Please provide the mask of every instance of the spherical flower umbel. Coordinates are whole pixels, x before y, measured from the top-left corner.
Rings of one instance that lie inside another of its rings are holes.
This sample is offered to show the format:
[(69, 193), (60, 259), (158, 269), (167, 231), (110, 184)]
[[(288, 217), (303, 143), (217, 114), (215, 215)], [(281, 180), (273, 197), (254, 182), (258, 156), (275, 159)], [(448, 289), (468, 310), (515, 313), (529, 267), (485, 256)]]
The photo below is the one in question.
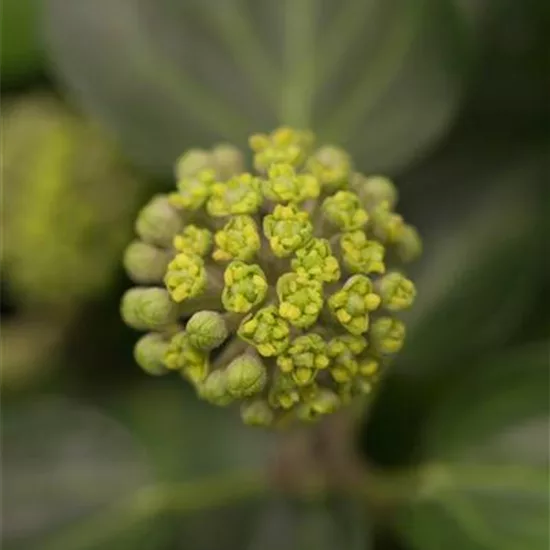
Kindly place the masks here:
[(182, 155), (176, 164), (177, 192), (157, 196), (141, 210), (136, 227), (138, 238), (129, 244), (123, 261), (130, 278), (138, 285), (125, 293), (121, 306), (122, 319), (136, 330), (149, 331), (135, 344), (135, 360), (147, 373), (159, 375), (177, 371), (194, 386), (198, 396), (216, 406), (237, 406), (245, 423), (262, 427), (288, 425), (290, 420), (312, 422), (371, 393), (392, 356), (404, 346), (405, 324), (394, 315), (412, 306), (416, 293), (414, 283), (405, 276), (403, 264), (418, 257), (422, 247), (418, 232), (394, 211), (398, 194), (391, 180), (381, 175), (363, 175), (355, 171), (349, 154), (337, 147), (324, 145), (316, 149), (311, 132), (282, 127), (269, 134), (258, 134), (250, 137), (255, 173), (245, 171), (243, 156), (235, 147), (223, 143), (210, 151), (194, 149)]

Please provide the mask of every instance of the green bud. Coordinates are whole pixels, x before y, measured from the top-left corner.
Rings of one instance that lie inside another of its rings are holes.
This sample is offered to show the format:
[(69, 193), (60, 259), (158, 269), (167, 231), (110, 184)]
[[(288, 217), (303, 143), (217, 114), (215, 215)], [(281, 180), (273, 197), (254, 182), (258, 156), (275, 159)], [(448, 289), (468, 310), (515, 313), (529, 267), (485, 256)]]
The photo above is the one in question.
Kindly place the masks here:
[(184, 177), (178, 181), (177, 187), (178, 193), (172, 193), (169, 197), (170, 203), (177, 208), (195, 211), (201, 208), (205, 203), (208, 198), (215, 183), (215, 174), (214, 170), (202, 170), (196, 174)]
[(297, 174), (294, 168), (291, 164), (272, 164), (268, 171), (268, 179), (264, 181), (264, 192), (266, 197), (272, 201), (286, 203), (290, 202), (299, 203), (305, 200), (318, 197), (320, 192), (320, 187), (316, 178), (310, 174)]
[(217, 177), (222, 180), (226, 180), (244, 171), (244, 160), (242, 152), (236, 147), (230, 144), (219, 144), (212, 151), (212, 156)]
[(358, 370), (361, 375), (366, 378), (371, 378), (375, 377), (379, 373), (381, 365), (379, 359), (372, 355), (368, 354), (361, 357), (359, 363)]
[(255, 400), (244, 402), (241, 406), (241, 418), (246, 425), (267, 427), (273, 424), (274, 418), (274, 414), (268, 403), (264, 400), (260, 399), (253, 399)]
[(259, 134), (251, 136), (249, 143), (251, 149), (255, 152), (254, 159), (254, 165), (257, 170), (264, 173), (271, 165), (279, 163), (286, 163), (296, 167), (300, 166), (305, 160), (310, 150), (314, 140), (312, 132), (296, 130), (286, 127), (281, 127), (273, 132), (271, 135)]
[(225, 406), (229, 404), (233, 401), (233, 397), (227, 392), (227, 383), (225, 371), (219, 369), (212, 371), (198, 387), (198, 395), (203, 399), (213, 404), (220, 406)]
[(236, 214), (256, 214), (263, 201), (260, 179), (248, 173), (245, 173), (235, 176), (224, 183), (216, 183), (211, 186), (211, 195), (206, 206), (208, 214), (215, 217), (221, 217)]
[(248, 397), (257, 394), (263, 390), (267, 381), (267, 372), (265, 366), (260, 359), (250, 354), (246, 353), (241, 356), (233, 360), (227, 367), (225, 371), (226, 381), (226, 388), (230, 395), (236, 398)]
[(217, 247), (212, 256), (214, 260), (218, 261), (241, 260), (248, 261), (252, 259), (259, 250), (261, 245), (259, 232), (256, 223), (253, 218), (247, 215), (239, 215), (231, 218), (222, 230), (218, 231), (215, 236), (215, 240)]
[(179, 308), (171, 299), (169, 294), (165, 289), (153, 287), (147, 288), (136, 287), (128, 290), (123, 296), (121, 303), (121, 315), (125, 323), (132, 328), (139, 330), (161, 330), (165, 329), (176, 322), (179, 316)]
[(318, 281), (328, 283), (337, 281), (340, 277), (340, 267), (337, 259), (332, 254), (329, 242), (325, 239), (321, 239), (313, 238), (304, 247), (297, 250), (291, 262), (292, 269), (299, 275), (306, 278), (314, 279)]
[(314, 412), (319, 415), (324, 415), (334, 413), (340, 406), (340, 400), (334, 392), (328, 389), (318, 389), (313, 399), (308, 402), (309, 405)]
[(390, 179), (384, 176), (379, 175), (365, 176), (361, 174), (354, 174), (352, 178), (352, 188), (358, 195), (361, 201), (368, 210), (372, 209), (384, 202), (388, 203), (390, 209), (394, 207), (397, 202), (398, 194), (396, 187)]
[(193, 383), (198, 385), (204, 381), (208, 374), (209, 368), (208, 354), (194, 347), (190, 342), (188, 336), (185, 331), (180, 331), (173, 336), (170, 342), (164, 358), (164, 363), (168, 369), (181, 371), (183, 375)]
[(225, 341), (228, 336), (228, 331), (226, 323), (223, 317), (220, 313), (213, 311), (201, 311), (192, 315), (186, 326), (186, 331), (190, 344), (201, 350), (208, 351), (217, 348)]
[(333, 195), (326, 198), (322, 204), (323, 216), (342, 231), (349, 231), (359, 229), (364, 226), (368, 219), (368, 214), (361, 206), (359, 199), (356, 194), (350, 191), (339, 191)]
[(164, 336), (158, 333), (148, 333), (140, 338), (135, 345), (134, 350), (134, 358), (138, 365), (147, 373), (153, 375), (162, 375), (168, 372), (164, 362), (164, 356), (168, 348), (168, 344)]
[(267, 293), (268, 285), (265, 275), (261, 268), (257, 265), (250, 265), (237, 260), (230, 263), (224, 273), (224, 281), (225, 285), (222, 294), (222, 302), (226, 310), (238, 313), (246, 313), (263, 301)]
[(364, 231), (359, 230), (343, 234), (340, 239), (340, 245), (345, 265), (353, 272), (366, 274), (373, 273), (385, 273), (385, 268), (384, 261), (385, 249), (383, 245), (376, 241), (372, 241), (368, 240)]
[(264, 217), (263, 224), (264, 233), (270, 244), (272, 250), (275, 255), (279, 257), (285, 257), (308, 243), (312, 236), (313, 227), (308, 213), (297, 208), (293, 203), (285, 206), (277, 204), (272, 213)]
[(379, 352), (385, 354), (390, 354), (398, 352), (403, 347), (406, 332), (404, 324), (399, 320), (388, 317), (382, 317), (373, 322), (370, 332), (370, 341), (373, 347)]
[(415, 286), (412, 281), (406, 278), (401, 273), (393, 272), (384, 276), (378, 281), (377, 286), (380, 295), (382, 299), (382, 303), (385, 308), (391, 311), (399, 311), (410, 307), (414, 301), (416, 294)]
[(323, 306), (323, 294), (322, 283), (316, 280), (312, 280), (302, 277), (295, 273), (287, 273), (279, 277), (276, 286), (277, 295), (280, 301), (279, 308), (279, 314), (294, 326), (301, 328), (306, 328), (312, 325), (317, 319)]
[(330, 360), (327, 354), (327, 344), (320, 335), (312, 333), (299, 336), (294, 339), (286, 351), (277, 358), (277, 364), (281, 371), (290, 375), (298, 386), (302, 386), (311, 384), (317, 375), (317, 371), (328, 367)]
[(268, 402), (271, 407), (276, 408), (281, 408), (285, 410), (288, 410), (301, 401), (301, 396), (298, 388), (292, 378), (287, 375), (282, 374), (278, 374), (274, 379), (268, 394)]
[(172, 245), (172, 241), (175, 235), (180, 231), (183, 224), (181, 216), (171, 205), (168, 197), (161, 195), (155, 195), (149, 202), (139, 213), (137, 219), (135, 229), (137, 234), (144, 242), (161, 247), (168, 248)]
[(361, 336), (349, 335), (344, 335), (333, 338), (329, 343), (327, 349), (327, 354), (332, 360), (330, 367), (330, 372), (334, 380), (339, 383), (344, 383), (351, 382), (357, 374), (359, 366), (357, 356), (363, 352), (367, 345), (365, 338)]
[(395, 241), (396, 252), (400, 260), (406, 263), (416, 260), (422, 254), (422, 241), (416, 229), (412, 226), (405, 224), (401, 229)]
[(288, 347), (290, 330), (285, 320), (280, 317), (277, 307), (272, 305), (258, 310), (255, 314), (251, 314), (244, 319), (239, 327), (238, 332), (239, 337), (254, 346), (263, 357), (270, 357), (278, 355), (283, 352)]
[(197, 255), (203, 257), (207, 255), (212, 246), (212, 234), (208, 229), (198, 227), (194, 225), (189, 225), (183, 228), (182, 232), (175, 236), (173, 242), (173, 246), (177, 251), (192, 255)]
[(164, 282), (173, 300), (179, 303), (189, 298), (197, 297), (203, 293), (205, 289), (207, 281), (207, 275), (203, 259), (199, 256), (180, 253), (169, 263), (166, 274), (164, 278)]
[(128, 275), (135, 283), (142, 284), (161, 283), (167, 267), (172, 255), (167, 251), (146, 243), (139, 240), (135, 240), (126, 248), (123, 259), (123, 265)]
[(384, 243), (393, 244), (397, 243), (405, 225), (402, 216), (392, 211), (388, 202), (382, 202), (372, 211), (371, 228), (375, 237)]
[(176, 179), (179, 180), (196, 176), (205, 170), (210, 170), (214, 168), (214, 162), (213, 155), (208, 151), (200, 149), (190, 149), (177, 159), (175, 170)]
[(343, 150), (337, 147), (331, 146), (324, 146), (317, 150), (308, 161), (307, 167), (311, 172), (319, 181), (322, 187), (330, 189), (339, 189), (348, 185), (351, 173), (351, 160), (348, 154)]
[(380, 304), (380, 297), (373, 292), (373, 285), (370, 279), (363, 275), (354, 275), (347, 280), (342, 289), (331, 296), (328, 300), (328, 304), (331, 311), (335, 318), (351, 333), (356, 335), (361, 334), (367, 331), (369, 326), (369, 313), (377, 308)]

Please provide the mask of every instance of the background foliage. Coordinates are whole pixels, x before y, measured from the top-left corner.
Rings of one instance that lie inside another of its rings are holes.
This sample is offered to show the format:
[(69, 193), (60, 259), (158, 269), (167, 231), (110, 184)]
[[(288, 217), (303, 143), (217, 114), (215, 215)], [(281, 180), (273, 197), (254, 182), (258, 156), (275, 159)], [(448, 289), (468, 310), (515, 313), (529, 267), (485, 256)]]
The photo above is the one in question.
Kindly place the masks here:
[[(546, 549), (548, 545), (548, 339), (550, 335), (548, 245), (550, 210), (547, 173), (549, 115), (547, 89), (550, 10), (544, 1), (482, 0), (283, 0), (116, 0), (4, 0), (2, 17), (4, 251), (2, 259), (3, 515), (4, 548), (73, 550), (81, 548), (205, 549), (338, 548), (429, 550)], [(270, 129), (280, 122), (311, 126), (323, 138), (348, 147), (362, 171), (390, 173), (399, 185), (401, 210), (425, 236), (425, 255), (415, 268), (420, 300), (410, 313), (408, 344), (379, 389), (357, 435), (357, 444), (370, 475), (356, 498), (310, 491), (296, 498), (269, 489), (262, 475), (278, 444), (277, 437), (241, 427), (238, 420), (196, 400), (180, 379), (147, 379), (132, 363), (131, 348), (136, 336), (124, 327), (118, 317), (119, 296), (128, 285), (118, 261), (137, 209), (148, 194), (171, 185), (172, 162), (186, 148), (229, 139), (242, 145), (250, 132)], [(52, 279), (66, 292), (52, 292)]]

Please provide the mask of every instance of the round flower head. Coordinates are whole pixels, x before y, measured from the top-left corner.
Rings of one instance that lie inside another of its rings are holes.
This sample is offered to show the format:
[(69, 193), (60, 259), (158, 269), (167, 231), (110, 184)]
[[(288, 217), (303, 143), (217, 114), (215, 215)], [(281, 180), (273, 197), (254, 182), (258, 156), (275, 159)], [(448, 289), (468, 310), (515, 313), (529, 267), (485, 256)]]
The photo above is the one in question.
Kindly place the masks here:
[(337, 147), (329, 146), (324, 146), (317, 150), (311, 157), (308, 162), (308, 167), (311, 171), (318, 179), (322, 186), (331, 189), (338, 189), (344, 187), (349, 181), (351, 173), (351, 160), (348, 154), (343, 150)]
[(264, 193), (267, 198), (276, 202), (286, 203), (291, 202), (296, 203), (300, 203), (305, 200), (318, 197), (320, 192), (320, 187), (316, 178), (310, 174), (297, 174), (294, 168), (291, 164), (273, 164), (268, 171), (268, 178), (264, 182)]
[[(160, 374), (176, 370), (194, 386), (198, 396), (213, 405), (240, 409), (241, 420), (249, 425), (280, 428), (293, 421), (314, 422), (371, 393), (391, 358), (404, 344), (405, 327), (402, 321), (383, 312), (395, 314), (413, 305), (415, 285), (407, 278), (399, 262), (415, 258), (422, 248), (418, 234), (394, 209), (398, 197), (392, 182), (381, 176), (365, 176), (353, 172), (348, 154), (334, 146), (322, 146), (311, 155), (312, 134), (284, 127), (269, 134), (257, 134), (250, 139), (256, 173), (244, 171), (242, 154), (230, 145), (217, 146), (211, 151), (195, 151), (178, 161), (179, 198), (171, 201), (195, 212), (180, 214), (164, 196), (156, 207), (166, 218), (167, 227), (157, 225), (129, 247), (124, 262), (136, 283), (163, 281), (166, 288), (132, 288), (123, 299), (122, 315), (125, 322), (136, 329), (153, 331), (136, 344), (136, 359), (145, 371)], [(187, 216), (195, 225), (182, 226), (181, 218)], [(392, 271), (386, 274), (385, 257), (392, 262)]]
[(174, 207), (194, 211), (202, 207), (210, 194), (215, 182), (215, 174), (214, 170), (207, 169), (200, 172), (194, 175), (184, 177), (179, 181), (177, 186), (178, 192), (170, 195), (170, 202)]
[(265, 276), (261, 268), (257, 265), (250, 265), (240, 261), (234, 261), (229, 264), (224, 273), (224, 279), (225, 285), (222, 294), (222, 303), (226, 310), (238, 313), (246, 313), (264, 300), (268, 289), (268, 284)]
[(377, 308), (380, 304), (380, 297), (373, 292), (373, 286), (371, 280), (367, 277), (363, 275), (354, 275), (347, 280), (342, 289), (331, 296), (328, 301), (329, 308), (333, 314), (346, 330), (353, 334), (361, 334), (367, 332), (369, 325), (369, 313)]
[(207, 255), (212, 246), (212, 233), (207, 229), (198, 227), (192, 224), (183, 228), (181, 232), (174, 237), (173, 242), (173, 246), (177, 251), (192, 255), (197, 255), (203, 257)]
[(299, 209), (294, 205), (291, 204), (286, 206), (280, 205), (276, 205), (272, 213), (265, 217), (263, 225), (264, 233), (269, 242), (271, 249), (276, 256), (283, 257), (289, 256), (295, 251), (305, 245), (311, 239), (313, 228), (308, 213)]
[(291, 264), (294, 271), (300, 276), (326, 283), (338, 281), (340, 277), (340, 267), (337, 258), (333, 256), (328, 240), (324, 239), (311, 239), (304, 247), (297, 250)]
[(215, 242), (217, 247), (212, 256), (215, 261), (228, 261), (233, 259), (244, 260), (246, 261), (251, 260), (260, 249), (260, 237), (255, 220), (251, 216), (245, 215), (238, 215), (231, 218), (223, 228), (215, 234)]
[(181, 302), (189, 298), (199, 296), (205, 289), (207, 277), (203, 261), (200, 256), (183, 253), (179, 253), (168, 265), (164, 282), (174, 301)]
[(248, 173), (244, 173), (233, 177), (225, 183), (216, 183), (211, 186), (211, 195), (206, 206), (208, 214), (214, 217), (221, 217), (233, 214), (252, 214), (256, 213), (263, 201), (260, 179)]
[(352, 232), (343, 234), (340, 239), (340, 246), (345, 265), (353, 272), (366, 274), (375, 273), (385, 273), (385, 268), (384, 259), (385, 249), (382, 244), (374, 240), (368, 240), (364, 231), (357, 230)]
[(296, 327), (302, 328), (306, 328), (314, 324), (318, 317), (323, 306), (323, 293), (322, 284), (316, 280), (310, 280), (295, 273), (286, 273), (279, 278), (277, 282), (276, 289), (279, 300), (279, 314), (291, 324)]
[(250, 316), (244, 319), (239, 328), (238, 335), (244, 340), (253, 345), (262, 356), (269, 357), (276, 356), (280, 354), (288, 347), (290, 330), (288, 324), (279, 314), (276, 306), (269, 306), (259, 310), (256, 314)]
[(314, 140), (312, 132), (295, 130), (287, 127), (281, 127), (273, 132), (271, 135), (257, 134), (250, 137), (249, 144), (254, 153), (254, 165), (257, 170), (264, 173), (271, 165), (278, 163), (285, 163), (296, 167), (301, 165), (306, 159)]
[(183, 224), (181, 216), (172, 206), (168, 198), (162, 195), (156, 195), (139, 213), (136, 222), (135, 228), (137, 234), (144, 242), (161, 247), (170, 247), (174, 236), (179, 232)]
[(290, 344), (286, 351), (277, 358), (277, 364), (281, 372), (289, 374), (297, 385), (301, 386), (311, 384), (317, 375), (317, 371), (328, 367), (330, 360), (327, 354), (327, 344), (321, 336), (314, 333), (297, 336)]
[(401, 273), (393, 272), (386, 275), (379, 280), (377, 285), (382, 301), (384, 307), (391, 311), (398, 311), (409, 308), (412, 304), (416, 295), (416, 290), (413, 282), (405, 277)]
[(333, 195), (326, 198), (322, 206), (325, 218), (342, 231), (349, 231), (361, 228), (368, 221), (368, 214), (361, 206), (359, 199), (355, 193), (348, 191), (339, 191)]
[(186, 332), (180, 331), (173, 336), (164, 355), (164, 363), (169, 370), (178, 370), (194, 384), (198, 384), (204, 381), (209, 371), (209, 363), (207, 354), (192, 345)]

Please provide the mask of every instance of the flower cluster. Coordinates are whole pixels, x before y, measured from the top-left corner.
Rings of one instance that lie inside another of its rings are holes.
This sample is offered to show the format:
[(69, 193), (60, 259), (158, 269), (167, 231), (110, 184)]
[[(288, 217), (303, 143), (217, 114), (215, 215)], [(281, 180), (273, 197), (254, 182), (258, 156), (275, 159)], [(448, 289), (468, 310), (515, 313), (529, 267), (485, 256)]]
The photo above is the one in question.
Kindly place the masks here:
[(415, 297), (415, 285), (403, 274), (402, 265), (415, 259), (422, 251), (418, 233), (394, 211), (398, 195), (392, 182), (383, 176), (366, 176), (355, 172), (349, 154), (334, 146), (315, 147), (313, 134), (284, 127), (268, 135), (254, 135), (250, 140), (256, 173), (243, 171), (243, 158), (237, 149), (222, 144), (211, 151), (191, 150), (180, 158), (176, 165), (177, 192), (153, 198), (140, 212), (136, 223), (137, 240), (130, 244), (124, 258), (128, 274), (139, 286), (128, 290), (122, 300), (122, 317), (131, 327), (148, 332), (137, 342), (134, 355), (139, 365), (150, 374), (159, 375), (176, 370), (194, 386), (200, 398), (219, 406), (239, 405), (243, 421), (250, 425), (279, 426), (292, 420), (313, 421), (369, 393), (392, 355), (402, 349), (406, 326), (394, 315), (412, 305)]

